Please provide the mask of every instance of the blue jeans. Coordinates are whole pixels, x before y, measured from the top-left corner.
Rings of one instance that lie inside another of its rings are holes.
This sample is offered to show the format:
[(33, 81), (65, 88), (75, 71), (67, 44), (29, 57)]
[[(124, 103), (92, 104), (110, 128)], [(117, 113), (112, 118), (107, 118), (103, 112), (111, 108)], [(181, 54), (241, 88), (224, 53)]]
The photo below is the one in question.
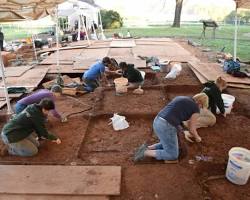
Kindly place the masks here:
[(155, 117), (153, 124), (153, 129), (155, 133), (158, 137), (160, 141), (160, 143), (155, 144), (156, 155), (156, 159), (159, 160), (174, 160), (178, 159), (179, 153), (178, 141), (177, 134), (177, 129), (166, 121), (166, 120), (158, 116)]
[(37, 141), (36, 136), (35, 134), (31, 134), (26, 138), (22, 140), (15, 143), (9, 143), (7, 136), (2, 132), (1, 134), (2, 140), (8, 147), (8, 151), (10, 155), (22, 156), (24, 157), (29, 156), (33, 156), (37, 154), (38, 153), (39, 141)]
[(83, 78), (83, 80), (86, 86), (85, 85), (84, 89), (89, 92), (93, 92), (98, 86), (99, 88), (99, 84), (100, 85), (98, 80), (94, 80), (85, 78)]
[(15, 113), (18, 114), (24, 110), (27, 106), (27, 105), (19, 103), (16, 103), (15, 108)]

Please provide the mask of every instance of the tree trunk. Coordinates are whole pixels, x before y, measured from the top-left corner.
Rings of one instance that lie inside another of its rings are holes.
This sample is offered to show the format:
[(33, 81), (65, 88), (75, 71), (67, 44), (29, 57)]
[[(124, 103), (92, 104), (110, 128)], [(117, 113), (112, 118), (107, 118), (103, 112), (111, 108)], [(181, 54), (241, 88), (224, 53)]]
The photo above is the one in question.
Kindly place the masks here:
[(172, 27), (180, 27), (181, 15), (183, 0), (176, 0), (175, 15), (174, 21)]

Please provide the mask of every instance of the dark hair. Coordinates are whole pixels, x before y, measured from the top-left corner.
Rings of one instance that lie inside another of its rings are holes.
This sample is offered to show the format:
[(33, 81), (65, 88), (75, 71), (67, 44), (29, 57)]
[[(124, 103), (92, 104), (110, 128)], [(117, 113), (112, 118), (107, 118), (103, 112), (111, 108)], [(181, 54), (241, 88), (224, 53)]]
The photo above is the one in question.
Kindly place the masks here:
[(51, 99), (47, 98), (43, 98), (38, 105), (43, 109), (47, 110), (51, 110), (55, 109), (55, 105), (53, 101)]
[(120, 62), (119, 65), (120, 68), (127, 68), (128, 66), (126, 62)]
[(102, 59), (102, 63), (106, 66), (109, 64), (111, 64), (111, 61), (109, 57), (105, 57)]

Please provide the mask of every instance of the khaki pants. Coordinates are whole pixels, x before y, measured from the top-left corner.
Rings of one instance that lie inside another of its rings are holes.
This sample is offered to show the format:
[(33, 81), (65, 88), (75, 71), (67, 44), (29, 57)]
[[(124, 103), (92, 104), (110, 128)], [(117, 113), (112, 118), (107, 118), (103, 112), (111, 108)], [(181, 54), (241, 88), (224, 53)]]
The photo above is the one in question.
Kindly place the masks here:
[(196, 127), (197, 129), (203, 127), (213, 126), (216, 122), (216, 118), (214, 114), (208, 109), (200, 109), (200, 113), (198, 118), (197, 120)]

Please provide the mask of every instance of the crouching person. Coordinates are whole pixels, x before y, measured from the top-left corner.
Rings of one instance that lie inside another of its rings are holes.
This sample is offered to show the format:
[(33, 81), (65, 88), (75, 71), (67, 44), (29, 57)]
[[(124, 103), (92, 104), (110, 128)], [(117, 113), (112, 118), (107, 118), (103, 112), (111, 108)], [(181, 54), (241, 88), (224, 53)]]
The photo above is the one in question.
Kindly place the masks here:
[(133, 66), (135, 65), (133, 64), (128, 64), (125, 62), (121, 62), (119, 65), (119, 66), (122, 70), (122, 75), (123, 77), (128, 79), (128, 83), (129, 83), (128, 87), (131, 88), (142, 86), (144, 83), (144, 79), (141, 72)]
[(45, 98), (40, 101), (40, 104), (32, 104), (28, 106), (25, 110), (18, 114), (12, 119), (3, 127), (1, 135), (3, 141), (7, 146), (8, 152), (10, 155), (23, 156), (35, 156), (38, 152), (39, 143), (38, 138), (42, 138), (50, 140), (55, 143), (60, 144), (61, 140), (55, 136), (49, 133), (48, 132), (45, 127), (45, 123), (48, 113), (55, 108), (55, 104), (51, 99)]
[(183, 96), (179, 96), (175, 97), (172, 101), (161, 110), (155, 118), (153, 124), (153, 129), (155, 133), (159, 139), (159, 143), (154, 144), (149, 146), (145, 144), (139, 147), (135, 154), (134, 161), (139, 161), (144, 159), (144, 157), (152, 157), (158, 160), (163, 160), (167, 163), (174, 163), (178, 162), (179, 154), (178, 135), (178, 129), (182, 121), (190, 120), (190, 135), (196, 140), (201, 140), (196, 129), (196, 125), (199, 114), (199, 109), (204, 108), (208, 106), (208, 97), (203, 92), (192, 97)]

